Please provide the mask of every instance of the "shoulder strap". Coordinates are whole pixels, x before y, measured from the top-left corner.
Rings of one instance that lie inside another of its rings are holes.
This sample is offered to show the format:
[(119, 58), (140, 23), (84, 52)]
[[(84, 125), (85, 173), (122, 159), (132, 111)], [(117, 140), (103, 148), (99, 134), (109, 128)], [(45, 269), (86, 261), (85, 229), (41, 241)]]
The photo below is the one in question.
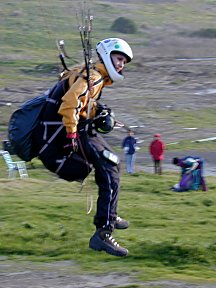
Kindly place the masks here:
[(72, 82), (76, 82), (76, 80), (80, 77), (84, 79), (86, 79), (86, 75), (85, 77), (82, 73), (85, 71), (85, 67), (75, 67), (74, 69), (67, 71), (69, 70), (65, 70), (60, 74), (59, 79), (61, 81), (67, 79), (68, 79), (72, 76), (74, 76), (74, 81)]

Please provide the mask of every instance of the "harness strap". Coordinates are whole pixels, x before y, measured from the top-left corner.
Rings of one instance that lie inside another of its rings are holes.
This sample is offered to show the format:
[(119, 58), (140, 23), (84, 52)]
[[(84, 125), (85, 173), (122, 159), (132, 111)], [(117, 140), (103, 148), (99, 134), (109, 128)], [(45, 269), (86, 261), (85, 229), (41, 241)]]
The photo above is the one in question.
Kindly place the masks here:
[[(90, 174), (92, 167), (93, 169), (93, 165), (91, 164), (86, 160), (82, 158), (82, 157), (75, 153), (72, 153), (68, 158), (70, 158), (85, 165), (86, 165), (89, 170), (89, 172)], [(67, 158), (65, 155), (63, 158), (64, 159), (58, 159), (57, 158), (56, 163), (60, 163), (60, 164), (55, 172), (56, 173), (58, 173), (63, 166)]]
[(50, 98), (47, 98), (46, 101), (51, 103), (54, 104), (58, 104), (58, 101), (54, 99)]
[(45, 121), (41, 123), (45, 126), (43, 127), (45, 127), (43, 136), (43, 140), (46, 140), (47, 138), (47, 131), (48, 125), (62, 125), (62, 122), (60, 121)]
[(39, 155), (44, 152), (44, 151), (48, 146), (55, 138), (62, 129), (63, 129), (64, 125), (62, 124), (56, 131), (49, 139), (45, 145), (43, 146), (39, 152)]
[(63, 166), (66, 160), (66, 157), (64, 157), (64, 158), (60, 160), (56, 160), (56, 163), (60, 163), (60, 164), (56, 170), (55, 173), (58, 174), (58, 173)]

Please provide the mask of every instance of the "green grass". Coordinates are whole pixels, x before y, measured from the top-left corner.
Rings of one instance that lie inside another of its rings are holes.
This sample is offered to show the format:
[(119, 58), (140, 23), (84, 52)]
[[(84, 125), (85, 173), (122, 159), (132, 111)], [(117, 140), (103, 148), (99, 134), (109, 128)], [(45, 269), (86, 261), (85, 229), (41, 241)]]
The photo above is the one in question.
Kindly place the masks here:
[(168, 143), (166, 149), (168, 151), (178, 151), (176, 150), (183, 151), (191, 150), (200, 151), (215, 151), (215, 143), (216, 141), (198, 142), (191, 141), (191, 142), (187, 140), (181, 140), (175, 144), (171, 143)]
[[(68, 67), (78, 62), (83, 61), (83, 56), (78, 29), (78, 25), (76, 15), (77, 10), (79, 15), (83, 4), (76, 0), (70, 1), (49, 0), (45, 2), (39, 1), (22, 1), (18, 0), (2, 3), (1, 8), (1, 37), (0, 41), (1, 49), (1, 66), (0, 70), (1, 74), (0, 87), (4, 87), (10, 84), (16, 80), (20, 81), (37, 79), (44, 80), (44, 73), (47, 69), (41, 71), (41, 76), (35, 67), (40, 64), (44, 63), (52, 67), (61, 64), (57, 57), (58, 53), (55, 43), (57, 39), (64, 39), (68, 53), (72, 58), (67, 61)], [(211, 28), (214, 20), (214, 13), (207, 9), (202, 9), (203, 0), (194, 0), (186, 5), (178, 3), (160, 3), (154, 4), (141, 1), (127, 1), (127, 9), (118, 3), (112, 2), (112, 3), (94, 0), (87, 4), (94, 15), (92, 39), (93, 46), (106, 35), (106, 37), (113, 37), (113, 33), (111, 27), (114, 21), (120, 17), (127, 17), (134, 21), (139, 31), (135, 34), (129, 34), (115, 33), (116, 37), (124, 38), (135, 46), (143, 46), (147, 45), (150, 37), (148, 31), (143, 31), (142, 26), (144, 25), (149, 28), (164, 25), (192, 25), (201, 23), (206, 29)], [(204, 1), (210, 5), (214, 5), (214, 1)]]
[[(100, 274), (113, 271), (134, 274), (140, 280), (165, 279), (175, 279), (193, 281), (216, 281), (215, 272), (216, 257), (215, 253), (216, 249), (215, 232), (216, 180), (212, 177), (208, 178), (209, 191), (206, 193), (201, 191), (184, 193), (174, 193), (168, 189), (178, 181), (178, 174), (167, 173), (160, 177), (150, 174), (140, 172), (130, 176), (123, 173), (119, 206), (120, 215), (130, 221), (130, 229), (122, 231), (115, 231), (114, 236), (121, 244), (129, 249), (130, 253), (128, 257), (120, 259), (103, 253), (93, 251), (88, 248), (88, 241), (94, 231), (92, 220), (95, 210), (95, 204), (97, 196), (97, 188), (93, 180), (93, 175), (90, 175), (81, 193), (79, 183), (69, 183), (58, 179), (52, 174), (45, 170), (39, 161), (34, 160), (35, 169), (29, 169), (30, 178), (25, 180), (10, 180), (2, 178), (0, 184), (0, 254), (6, 256), (10, 259), (18, 259), (47, 262), (61, 260), (74, 260), (81, 271)], [(94, 195), (94, 207), (90, 215), (86, 215), (86, 196), (88, 191)], [(1, 171), (5, 168), (0, 161)], [(2, 171), (0, 176), (4, 177)]]
[(185, 111), (170, 111), (165, 114), (167, 116), (169, 115), (173, 122), (181, 127), (190, 127), (203, 128), (207, 126), (212, 128), (216, 127), (215, 118), (215, 109), (208, 108), (205, 108), (205, 109)]

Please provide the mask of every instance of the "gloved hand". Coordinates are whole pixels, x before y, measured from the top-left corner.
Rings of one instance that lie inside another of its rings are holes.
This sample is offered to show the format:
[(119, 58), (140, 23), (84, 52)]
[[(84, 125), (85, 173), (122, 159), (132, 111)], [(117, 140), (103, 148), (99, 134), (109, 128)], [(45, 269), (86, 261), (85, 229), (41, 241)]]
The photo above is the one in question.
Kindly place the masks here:
[(66, 137), (68, 141), (68, 144), (67, 144), (63, 147), (71, 152), (77, 152), (78, 150), (78, 145), (77, 132), (73, 133), (68, 133)]

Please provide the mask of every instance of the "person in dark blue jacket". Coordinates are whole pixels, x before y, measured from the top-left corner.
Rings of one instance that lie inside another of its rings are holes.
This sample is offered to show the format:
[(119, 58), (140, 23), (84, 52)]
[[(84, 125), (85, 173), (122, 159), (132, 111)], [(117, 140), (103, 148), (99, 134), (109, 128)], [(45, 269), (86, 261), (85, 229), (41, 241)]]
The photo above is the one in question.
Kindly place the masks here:
[(122, 143), (122, 147), (124, 150), (125, 154), (126, 170), (128, 174), (134, 173), (135, 169), (134, 170), (135, 165), (136, 153), (136, 139), (134, 138), (134, 134), (132, 130), (128, 130), (128, 136), (125, 138), (124, 139)]

